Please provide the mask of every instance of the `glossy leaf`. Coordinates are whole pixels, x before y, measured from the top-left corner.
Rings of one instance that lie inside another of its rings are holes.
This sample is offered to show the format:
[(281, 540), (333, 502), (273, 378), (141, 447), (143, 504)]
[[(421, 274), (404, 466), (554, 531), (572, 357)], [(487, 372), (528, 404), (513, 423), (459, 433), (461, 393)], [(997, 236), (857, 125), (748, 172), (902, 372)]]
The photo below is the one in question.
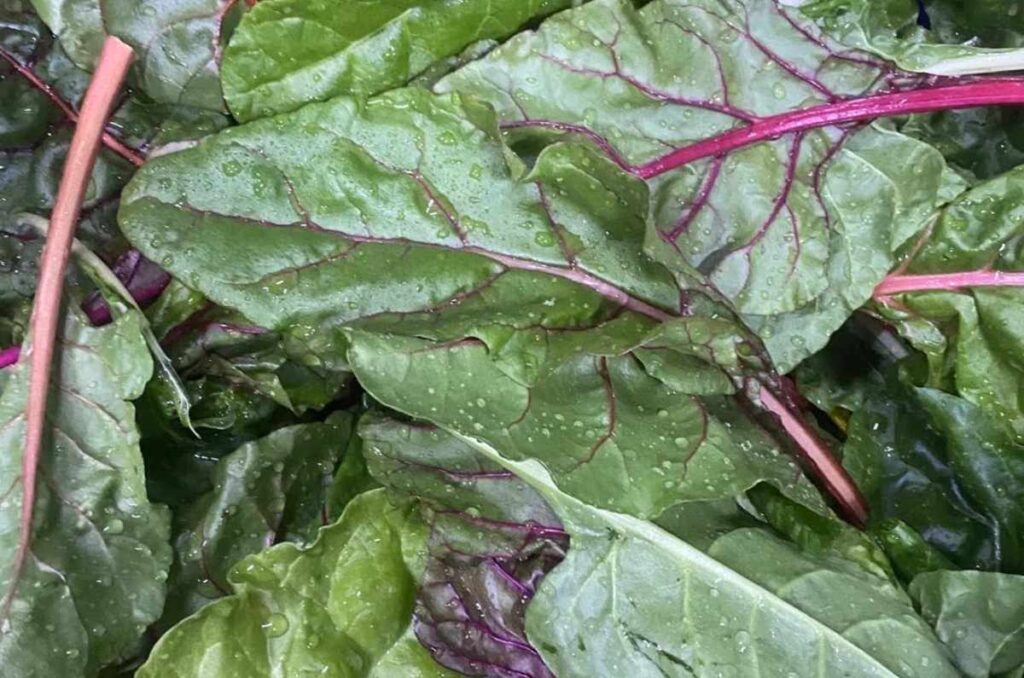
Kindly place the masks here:
[[(488, 111), (465, 99), (408, 88), (362, 104), (343, 98), (223, 132), (190, 149), (157, 159), (135, 176), (119, 216), (123, 230), (143, 251), (215, 301), (238, 310), (260, 325), (294, 335), (327, 364), (351, 364), (365, 388), (387, 405), (470, 434), (493, 435), (496, 444), (512, 440), (520, 455), (544, 458), (558, 477), (600, 504), (652, 516), (678, 500), (729, 497), (766, 478), (814, 505), (817, 497), (764, 431), (722, 397), (735, 391), (733, 379), (765, 367), (741, 328), (726, 318), (695, 318), (666, 323), (681, 293), (667, 272), (639, 252), (646, 209), (643, 184), (583, 145), (559, 145), (546, 149), (526, 178), (500, 142)], [(638, 361), (623, 354), (647, 344)]]
[(243, 19), (225, 52), (223, 76), (225, 95), (232, 112), (241, 122), (293, 110), (312, 101), (323, 101), (342, 94), (371, 95), (403, 85), (440, 60), (456, 55), (469, 45), (485, 39), (499, 39), (513, 33), (532, 19), (572, 6), (575, 0), (466, 0), (455, 3), (438, 0), (263, 0)]
[(546, 577), (527, 614), (527, 633), (557, 676), (595, 676), (611, 670), (639, 675), (685, 676), (707, 672), (765, 675), (792, 673), (798, 676), (845, 675), (849, 676), (914, 675), (923, 667), (933, 676), (957, 676), (938, 642), (902, 592), (888, 581), (842, 559), (809, 554), (761, 529), (739, 529), (716, 540), (706, 554), (646, 521), (590, 507), (559, 491), (539, 463), (507, 461), (488, 445), (470, 441), (484, 456), (514, 471), (543, 496), (566, 526), (572, 545), (565, 561)]
[(418, 498), (423, 504), (432, 530), (427, 543), (427, 559), (418, 590), (414, 626), (417, 636), (439, 663), (463, 674), (501, 678), (553, 678), (551, 673), (525, 635), (525, 611), (544, 576), (561, 561), (568, 546), (568, 537), (557, 518), (537, 493), (511, 473), (481, 458), (471, 446), (435, 428), (368, 415), (360, 424), (360, 434), (366, 442), (368, 461), (374, 476), (393, 491)]
[(220, 65), (223, 47), (234, 25), (249, 4), (248, 0), (170, 0), (140, 4), (126, 0), (32, 0), (40, 15), (65, 46), (71, 58), (80, 68), (91, 71), (95, 64), (104, 35), (111, 34), (130, 44), (137, 52), (137, 79), (143, 91), (158, 102), (190, 105), (213, 110), (224, 109), (220, 80)]
[(918, 531), (927, 541), (961, 567), (996, 569), (1009, 572), (1022, 571), (1022, 492), (1024, 488), (1024, 450), (993, 415), (960, 398), (939, 391), (902, 386), (895, 386), (869, 400), (850, 422), (849, 439), (844, 448), (844, 462), (869, 500), (873, 520), (900, 519)]
[(334, 469), (348, 444), (352, 426), (351, 419), (346, 413), (338, 413), (323, 423), (302, 424), (278, 429), (266, 437), (245, 445), (219, 461), (214, 472), (214, 488), (190, 506), (178, 512), (173, 525), (175, 554), (168, 584), (168, 602), (161, 621), (168, 626), (229, 592), (228, 571), (241, 559), (283, 541), (301, 544), (311, 542), (322, 523), (327, 492)]
[(991, 675), (1018, 675), (1024, 665), (1024, 576), (971, 571), (945, 571), (919, 575), (911, 585), (910, 591), (920, 602), (922, 615), (934, 625), (939, 636), (950, 648), (960, 670), (971, 678), (984, 678)]
[(50, 432), (40, 464), (34, 524), (30, 537), (28, 559), (20, 573), (12, 568), (20, 537), (21, 455), (23, 444), (27, 364), (20, 364), (5, 387), (0, 402), (0, 476), (7, 491), (0, 506), (0, 580), (5, 599), (0, 617), (0, 656), (4, 657), (4, 671), (16, 675), (92, 676), (101, 666), (125, 655), (163, 608), (167, 570), (170, 563), (169, 518), (165, 509), (148, 503), (131, 400), (139, 396), (153, 369), (137, 315), (126, 314), (105, 328), (91, 328), (74, 312), (64, 322), (49, 416)]
[(137, 672), (138, 677), (218, 675), (227, 678), (253, 678), (310, 673), (344, 677), (363, 676), (378, 678), (397, 675), (448, 676), (440, 667), (430, 666), (429, 656), (408, 634), (415, 588), (413, 573), (418, 571), (427, 531), (413, 509), (389, 505), (382, 490), (362, 495), (350, 504), (340, 521), (324, 529), (307, 550), (285, 543), (241, 561), (229, 576), (235, 594), (202, 609), (162, 637), (146, 664)]
[(1014, 284), (988, 287), (943, 283), (942, 275), (951, 273), (1024, 270), (1024, 257), (1016, 244), (1024, 230), (1024, 210), (1020, 209), (1024, 195), (1024, 169), (1017, 168), (974, 187), (944, 210), (925, 237), (914, 244), (899, 274), (909, 276), (938, 276), (921, 278), (919, 290), (898, 294), (879, 293), (878, 311), (884, 319), (891, 321), (912, 344), (929, 358), (929, 386), (950, 388), (970, 402), (989, 411), (1013, 429), (1019, 439), (1024, 439), (1024, 369), (1020, 366), (1024, 350), (1024, 326), (1020, 321), (1024, 303), (1024, 289)]
[(435, 89), (479, 96), (496, 108), (501, 124), (515, 147), (529, 148), (567, 135), (586, 138), (639, 176), (659, 176), (651, 182), (654, 225), (648, 233), (647, 250), (681, 275), (694, 268), (706, 275), (760, 335), (783, 373), (826, 344), (828, 336), (868, 299), (874, 287), (894, 265), (894, 251), (923, 226), (934, 208), (963, 189), (934, 148), (910, 139), (881, 124), (788, 134), (729, 153), (713, 152), (666, 173), (671, 153), (773, 115), (875, 92), (900, 76), (890, 64), (831, 42), (794, 9), (771, 2), (657, 0), (636, 11), (626, 0), (599, 0), (546, 21), (536, 33), (522, 33), (497, 50), (441, 81)]
[[(1008, 48), (1022, 46), (1019, 34), (1024, 25), (1017, 12), (997, 0), (980, 0), (969, 2), (954, 0), (941, 0), (925, 3), (931, 28), (920, 27), (919, 17), (920, 5), (914, 0), (812, 0), (801, 7), (804, 12), (820, 21), (833, 34), (845, 44), (870, 50), (891, 60), (908, 70), (947, 75), (961, 75), (1019, 70), (1024, 63), (1024, 50)], [(987, 49), (1000, 46), (1007, 49)]]

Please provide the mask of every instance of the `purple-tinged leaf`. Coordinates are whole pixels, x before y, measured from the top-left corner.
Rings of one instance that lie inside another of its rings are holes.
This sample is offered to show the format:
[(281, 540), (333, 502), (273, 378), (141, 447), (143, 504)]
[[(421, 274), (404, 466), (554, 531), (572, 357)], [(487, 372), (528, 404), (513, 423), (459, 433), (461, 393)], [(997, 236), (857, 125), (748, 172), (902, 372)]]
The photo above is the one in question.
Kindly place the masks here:
[(554, 678), (525, 633), (525, 611), (545, 575), (562, 561), (570, 539), (556, 516), (538, 494), (515, 475), (481, 458), (469, 445), (438, 429), (369, 415), (359, 425), (371, 474), (392, 490), (421, 499), (431, 528), (426, 565), (419, 584), (414, 621), (415, 634), (440, 664), (466, 675), (502, 678)]
[[(113, 265), (111, 269), (139, 305), (144, 308), (159, 296), (170, 281), (170, 275), (140, 254), (137, 250), (131, 249), (122, 254)], [(82, 308), (94, 325), (104, 325), (111, 321), (110, 309), (100, 293), (95, 291), (83, 303)]]

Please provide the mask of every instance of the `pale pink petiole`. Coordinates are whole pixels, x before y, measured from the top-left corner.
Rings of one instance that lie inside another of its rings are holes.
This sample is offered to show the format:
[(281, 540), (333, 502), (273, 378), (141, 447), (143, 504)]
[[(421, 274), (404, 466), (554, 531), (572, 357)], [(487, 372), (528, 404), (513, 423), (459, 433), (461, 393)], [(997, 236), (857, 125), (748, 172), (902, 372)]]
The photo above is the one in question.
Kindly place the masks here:
[(902, 293), (934, 291), (950, 291), (976, 287), (1024, 287), (1024, 272), (1010, 272), (985, 270), (943, 274), (929, 274), (909, 275), (897, 274), (888, 276), (874, 291), (874, 298), (879, 299)]

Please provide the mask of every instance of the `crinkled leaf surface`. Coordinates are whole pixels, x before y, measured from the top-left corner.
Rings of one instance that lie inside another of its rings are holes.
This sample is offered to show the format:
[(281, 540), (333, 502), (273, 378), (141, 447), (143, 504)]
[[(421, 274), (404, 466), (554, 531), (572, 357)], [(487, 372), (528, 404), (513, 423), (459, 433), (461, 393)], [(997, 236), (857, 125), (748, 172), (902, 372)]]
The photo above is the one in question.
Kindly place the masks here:
[[(638, 11), (626, 0), (599, 0), (549, 19), (536, 33), (520, 33), (505, 45), (440, 82), (435, 89), (473, 94), (494, 106), (513, 143), (530, 146), (568, 134), (586, 137), (622, 164), (643, 172), (646, 164), (678, 149), (769, 116), (873, 92), (898, 75), (890, 64), (831, 42), (796, 12), (773, 1), (656, 0)], [(894, 264), (893, 250), (921, 228), (936, 206), (962, 189), (935, 149), (877, 124), (844, 129), (828, 128), (783, 137), (726, 154), (697, 160), (652, 181), (653, 223), (646, 246), (652, 255), (682, 273), (693, 267), (706, 274), (764, 340), (779, 369), (787, 371), (816, 350), (869, 295)]]
[(910, 592), (918, 600), (923, 616), (934, 625), (939, 636), (953, 652), (958, 668), (971, 678), (984, 678), (991, 675), (1018, 675), (1024, 663), (1024, 577), (987, 572), (967, 571), (943, 571), (919, 575), (911, 584)]
[(168, 583), (168, 602), (161, 621), (168, 626), (229, 592), (228, 571), (241, 559), (283, 541), (302, 543), (311, 541), (322, 524), (328, 489), (336, 465), (348, 445), (352, 424), (349, 413), (337, 413), (323, 423), (302, 424), (278, 429), (268, 436), (247, 444), (219, 461), (214, 472), (214, 489), (189, 506), (178, 511), (173, 524), (175, 556)]
[[(736, 377), (758, 362), (756, 348), (728, 318), (698, 317), (670, 321), (681, 292), (666, 270), (640, 253), (645, 211), (644, 184), (584, 145), (557, 145), (545, 150), (527, 177), (499, 140), (489, 111), (457, 96), (407, 88), (361, 104), (344, 98), (228, 130), (189, 149), (152, 161), (137, 174), (125, 196), (119, 219), (127, 237), (184, 281), (263, 326), (292, 334), (327, 364), (350, 364), (364, 386), (378, 399), (395, 408), (470, 434), (487, 435), (521, 457), (542, 457), (560, 479), (599, 504), (651, 516), (679, 500), (730, 497), (766, 477), (814, 505), (814, 492), (761, 429), (727, 401)], [(636, 357), (624, 354), (643, 345)]]
[(451, 2), (444, 0), (263, 0), (244, 17), (225, 52), (223, 70), (224, 93), (232, 111), (239, 120), (246, 121), (296, 109), (303, 104), (345, 94), (369, 95), (402, 86), (436, 62), (456, 54), (479, 40), (504, 38), (531, 20), (574, 5), (574, 0), (466, 0)]
[[(999, 287), (941, 288), (899, 295), (877, 306), (883, 317), (893, 322), (903, 335), (929, 358), (929, 385), (953, 389), (965, 399), (989, 411), (1013, 429), (1019, 439), (1024, 439), (1024, 290), (1018, 286)], [(976, 186), (946, 208), (925, 238), (916, 243), (901, 272), (911, 275), (943, 274), (983, 270), (1024, 271), (1024, 255), (1018, 244), (1024, 228), (1024, 169), (1018, 168)]]
[(565, 561), (546, 577), (527, 613), (527, 633), (556, 675), (567, 677), (627, 673), (638, 676), (688, 676), (696, 674), (831, 676), (910, 676), (925, 668), (931, 676), (957, 676), (939, 643), (903, 592), (887, 581), (842, 558), (808, 554), (762, 529), (740, 529), (718, 538), (706, 554), (649, 522), (588, 506), (559, 491), (536, 462), (511, 463), (486, 444), (469, 440), (486, 457), (514, 471), (540, 493), (560, 517), (571, 537), (571, 546)]
[(868, 499), (875, 522), (891, 518), (900, 519), (918, 531), (924, 539), (960, 566), (1020, 573), (1022, 565), (1024, 449), (991, 413), (953, 395), (934, 390), (894, 384), (891, 389), (867, 400), (850, 422), (849, 438), (844, 448), (844, 463)]
[(419, 570), (427, 529), (411, 506), (391, 506), (382, 490), (361, 495), (349, 505), (339, 522), (323, 529), (307, 550), (285, 543), (241, 561), (229, 577), (236, 594), (207, 606), (163, 636), (137, 675), (141, 678), (185, 677), (252, 678), (314, 674), (334, 677), (449, 676), (408, 633), (415, 592), (414, 572)]
[(414, 626), (417, 636), (438, 662), (463, 674), (499, 678), (549, 678), (553, 676), (525, 635), (525, 611), (543, 577), (564, 558), (569, 538), (542, 497), (512, 473), (481, 457), (470, 445), (434, 427), (400, 422), (380, 416), (368, 415), (360, 422), (360, 436), (365, 440), (368, 463), (374, 476), (393, 491), (416, 497), (423, 503), (431, 530), (427, 545), (428, 554), (417, 597)]
[(142, 89), (157, 102), (183, 104), (221, 111), (225, 107), (219, 79), (223, 45), (239, 17), (250, 4), (247, 0), (161, 0), (138, 3), (131, 0), (32, 0), (41, 17), (64, 44), (71, 58), (79, 67), (89, 71), (94, 67), (105, 35), (114, 35), (131, 45), (137, 52), (136, 77)]
[[(0, 501), (0, 590), (13, 596), (0, 613), (0, 653), (5, 673), (21, 676), (87, 676), (122, 656), (162, 610), (170, 558), (168, 513), (147, 501), (132, 400), (139, 396), (153, 369), (143, 338), (139, 315), (128, 313), (104, 328), (90, 328), (76, 312), (64, 319), (47, 421), (50, 428), (40, 462), (32, 534), (28, 537), (20, 536), (22, 452), (25, 432), (24, 412), (27, 389), (27, 363), (18, 364), (0, 397), (0, 484), (6, 489)], [(19, 576), (12, 567), (21, 538), (30, 538), (28, 558)]]

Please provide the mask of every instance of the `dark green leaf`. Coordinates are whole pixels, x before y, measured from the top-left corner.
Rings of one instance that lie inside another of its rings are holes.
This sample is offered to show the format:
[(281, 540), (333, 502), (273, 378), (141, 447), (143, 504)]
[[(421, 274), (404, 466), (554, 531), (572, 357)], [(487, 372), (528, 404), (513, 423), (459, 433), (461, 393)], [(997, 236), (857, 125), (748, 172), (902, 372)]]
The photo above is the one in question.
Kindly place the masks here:
[(140, 4), (131, 0), (32, 0), (41, 17), (64, 44), (70, 56), (80, 68), (91, 71), (95, 65), (105, 34), (117, 36), (137, 50), (137, 79), (145, 93), (160, 103), (183, 104), (214, 110), (224, 109), (220, 80), (221, 52), (234, 24), (249, 5), (248, 0), (172, 0), (150, 1)]
[(993, 415), (958, 397), (933, 390), (893, 384), (889, 390), (869, 399), (851, 421), (848, 440), (844, 449), (844, 463), (868, 498), (874, 521), (898, 518), (919, 532), (924, 539), (960, 566), (1018, 572), (1024, 567), (1024, 450)]
[(230, 591), (226, 574), (241, 559), (283, 541), (309, 543), (323, 522), (328, 489), (335, 466), (348, 445), (352, 427), (351, 416), (339, 412), (324, 423), (303, 424), (278, 429), (268, 436), (243, 446), (218, 462), (213, 477), (214, 489), (176, 514), (173, 526), (175, 555), (168, 584), (168, 602), (161, 621), (167, 627)]

